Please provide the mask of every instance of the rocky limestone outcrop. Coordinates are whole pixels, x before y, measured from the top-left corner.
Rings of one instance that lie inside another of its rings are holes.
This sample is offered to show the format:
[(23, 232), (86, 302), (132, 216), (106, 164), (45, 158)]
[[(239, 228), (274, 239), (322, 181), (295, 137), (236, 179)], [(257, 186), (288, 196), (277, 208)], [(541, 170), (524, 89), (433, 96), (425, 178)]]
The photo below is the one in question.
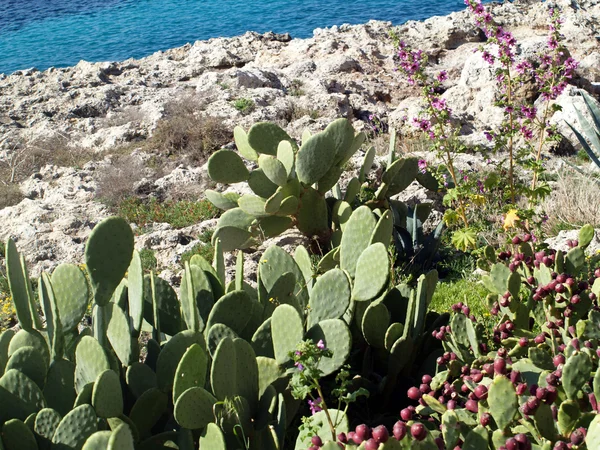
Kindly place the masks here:
[[(23, 142), (67, 135), (73, 148), (86, 148), (107, 154), (125, 143), (132, 146), (152, 135), (158, 122), (165, 116), (166, 105), (190, 95), (198, 101), (199, 114), (221, 118), (229, 128), (265, 120), (274, 121), (285, 127), (292, 136), (299, 138), (304, 128), (317, 131), (339, 116), (351, 119), (358, 130), (368, 128), (369, 116), (375, 116), (404, 133), (410, 132), (403, 119), (417, 115), (419, 108), (418, 87), (409, 85), (395, 72), (394, 47), (389, 35), (391, 23), (372, 21), (366, 24), (315, 30), (312, 39), (293, 39), (288, 35), (246, 33), (239, 37), (211, 39), (154, 54), (139, 60), (93, 63), (83, 61), (73, 67), (23, 70), (10, 75), (0, 75), (0, 150), (6, 154)], [(79, 169), (48, 166), (20, 184), (26, 200), (0, 212), (3, 225), (0, 238), (13, 237), (32, 265), (33, 275), (62, 261), (82, 261), (83, 244), (93, 225), (110, 213), (94, 199), (98, 186), (94, 173), (105, 164), (101, 158)], [(482, 131), (501, 122), (501, 112), (493, 104), (495, 95), (493, 71), (475, 51), (485, 38), (465, 11), (417, 22), (413, 20), (396, 28), (400, 38), (429, 54), (432, 71), (446, 70), (450, 78), (444, 83), (444, 94), (469, 144), (486, 144)], [(564, 42), (572, 56), (581, 62), (574, 84), (595, 93), (600, 81), (600, 52), (599, 43), (600, 0), (559, 0), (556, 4), (562, 9)], [(495, 20), (513, 32), (519, 42), (518, 55), (530, 57), (544, 49), (547, 19), (546, 4), (538, 1), (519, 0), (491, 5)], [(206, 223), (176, 231), (159, 224), (135, 239), (137, 247), (156, 249), (160, 268), (176, 271), (179, 255), (197, 242), (197, 234), (212, 224)], [(144, 191), (161, 197), (175, 187), (205, 183), (206, 175), (201, 167), (179, 167), (156, 180), (141, 181)], [(571, 87), (557, 101), (565, 107), (551, 119), (569, 136), (564, 120), (573, 120), (572, 103), (578, 103), (576, 87)], [(235, 99), (251, 99), (256, 107), (251, 111), (239, 111), (235, 106)], [(466, 166), (482, 162), (476, 158)], [(535, 99), (536, 91), (526, 92)]]

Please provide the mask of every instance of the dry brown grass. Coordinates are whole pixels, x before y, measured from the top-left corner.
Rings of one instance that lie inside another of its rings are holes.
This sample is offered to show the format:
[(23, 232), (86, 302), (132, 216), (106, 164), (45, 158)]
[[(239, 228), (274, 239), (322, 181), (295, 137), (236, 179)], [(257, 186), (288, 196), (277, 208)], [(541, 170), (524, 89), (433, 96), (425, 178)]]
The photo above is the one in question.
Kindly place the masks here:
[(97, 197), (104, 203), (114, 208), (127, 198), (135, 196), (135, 188), (137, 183), (142, 180), (146, 172), (145, 166), (138, 158), (128, 155), (120, 155), (114, 157), (111, 164), (97, 171), (97, 181), (98, 185), (97, 192)]
[(185, 156), (190, 162), (203, 163), (212, 153), (231, 141), (233, 134), (224, 124), (222, 118), (206, 116), (200, 113), (204, 106), (205, 100), (193, 95), (187, 95), (165, 105), (165, 118), (160, 121), (152, 136), (145, 143), (146, 148), (161, 150), (169, 155)]
[(24, 197), (18, 185), (10, 183), (0, 183), (0, 209), (2, 209), (19, 203)]
[(596, 227), (600, 227), (600, 185), (589, 177), (570, 170), (561, 171), (551, 194), (544, 202), (542, 206), (548, 216), (548, 220), (545, 224), (545, 231), (552, 235), (563, 229), (571, 229), (580, 227), (588, 223)]

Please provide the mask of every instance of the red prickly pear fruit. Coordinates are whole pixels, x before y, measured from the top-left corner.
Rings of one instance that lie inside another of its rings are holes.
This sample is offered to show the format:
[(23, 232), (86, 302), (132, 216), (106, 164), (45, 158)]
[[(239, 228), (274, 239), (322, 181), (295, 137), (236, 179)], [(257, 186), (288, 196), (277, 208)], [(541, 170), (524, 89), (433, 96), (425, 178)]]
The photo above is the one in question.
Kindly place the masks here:
[(420, 399), (422, 394), (421, 393), (417, 387), (412, 387), (408, 389), (407, 394), (408, 398), (414, 401), (418, 400)]
[(561, 365), (565, 364), (565, 362), (566, 360), (564, 355), (560, 354), (553, 357), (553, 363), (555, 367), (559, 367)]
[(475, 413), (478, 412), (478, 405), (476, 401), (471, 399), (469, 399), (465, 404), (465, 409), (466, 409), (471, 412)]
[(371, 438), (366, 441), (364, 446), (365, 450), (377, 450), (379, 446), (379, 444), (372, 438)]
[(321, 447), (323, 444), (322, 440), (318, 435), (311, 437), (311, 441), (312, 445), (319, 447)]
[(406, 435), (407, 431), (407, 427), (405, 422), (401, 421), (398, 421), (394, 424), (392, 432), (395, 438), (399, 441), (401, 441)]
[(369, 427), (365, 424), (360, 424), (355, 428), (355, 432), (357, 437), (364, 441), (370, 438), (371, 436), (371, 431)]
[(425, 439), (427, 435), (427, 431), (425, 427), (422, 423), (418, 422), (415, 422), (411, 427), (411, 429), (410, 429), (412, 437), (418, 441), (421, 441)]
[(495, 374), (502, 374), (500, 375), (506, 374), (507, 370), (506, 365), (506, 360), (502, 358), (496, 358), (493, 365)]
[(570, 440), (573, 445), (580, 445), (584, 441), (586, 434), (586, 430), (583, 428), (578, 428), (571, 433)]
[(509, 438), (505, 443), (506, 449), (509, 450), (519, 450), (519, 444), (515, 438)]
[(348, 438), (346, 434), (342, 432), (337, 435), (337, 441), (344, 444), (348, 442)]
[(474, 392), (475, 396), (480, 400), (486, 398), (487, 396), (488, 391), (486, 386), (482, 385), (479, 385), (475, 388)]
[(527, 347), (529, 343), (529, 339), (526, 337), (521, 337), (518, 342), (519, 346), (522, 347)]
[(389, 433), (387, 429), (384, 425), (379, 425), (372, 430), (372, 437), (378, 444), (381, 443), (386, 443), (389, 438)]
[(554, 446), (553, 449), (554, 450), (567, 450), (569, 449), (568, 444), (563, 441), (557, 441)]
[(411, 410), (407, 408), (405, 408), (401, 410), (400, 415), (403, 421), (408, 421), (412, 419), (412, 416), (413, 414)]
[(314, 446), (309, 447), (309, 449), (307, 450), (320, 450), (320, 447), (316, 446), (312, 445)]
[(483, 413), (481, 416), (480, 420), (480, 424), (485, 427), (489, 425), (491, 421), (491, 415), (488, 413)]
[(454, 410), (456, 407), (456, 401), (454, 400), (449, 400), (446, 405), (448, 410)]

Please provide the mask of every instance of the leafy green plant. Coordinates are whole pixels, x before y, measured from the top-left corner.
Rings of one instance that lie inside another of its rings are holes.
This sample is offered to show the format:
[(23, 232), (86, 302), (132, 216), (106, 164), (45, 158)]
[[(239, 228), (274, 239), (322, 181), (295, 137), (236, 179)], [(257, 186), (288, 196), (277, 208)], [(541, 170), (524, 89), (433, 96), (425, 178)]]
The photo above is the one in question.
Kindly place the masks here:
[(154, 250), (150, 249), (143, 249), (139, 251), (142, 267), (145, 272), (149, 272), (157, 269), (157, 261)]
[(240, 112), (245, 115), (248, 114), (253, 111), (255, 107), (255, 103), (252, 99), (246, 98), (238, 98), (233, 102), (233, 106)]
[(123, 217), (129, 222), (137, 225), (143, 227), (154, 222), (159, 223), (168, 223), (176, 228), (183, 228), (208, 219), (218, 217), (219, 211), (208, 200), (192, 201), (183, 200), (179, 201), (171, 201), (159, 202), (155, 197), (145, 201), (135, 197), (129, 197), (119, 204), (117, 208), (119, 216)]

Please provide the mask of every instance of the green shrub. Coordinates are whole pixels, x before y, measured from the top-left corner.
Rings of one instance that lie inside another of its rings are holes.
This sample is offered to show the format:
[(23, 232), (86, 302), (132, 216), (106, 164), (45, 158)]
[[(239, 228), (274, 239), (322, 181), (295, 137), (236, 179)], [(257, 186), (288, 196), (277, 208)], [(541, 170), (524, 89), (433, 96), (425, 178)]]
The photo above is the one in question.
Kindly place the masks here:
[(244, 115), (246, 115), (252, 112), (255, 108), (255, 103), (252, 99), (244, 98), (240, 98), (236, 100), (235, 100), (233, 104), (234, 107)]
[(154, 250), (150, 249), (143, 249), (139, 251), (139, 252), (142, 263), (143, 270), (147, 272), (156, 270), (157, 266), (157, 261)]
[(153, 198), (145, 201), (138, 198), (130, 197), (119, 204), (117, 209), (119, 216), (123, 217), (129, 222), (137, 225), (143, 227), (151, 223), (167, 223), (176, 228), (183, 228), (208, 219), (218, 217), (219, 213), (218, 209), (209, 202), (205, 200), (195, 201), (172, 201), (160, 202)]
[(187, 262), (195, 255), (199, 255), (209, 262), (213, 262), (214, 251), (214, 247), (211, 243), (212, 236), (215, 231), (210, 229), (204, 231), (198, 238), (201, 242), (195, 245), (189, 250), (182, 254), (180, 262), (182, 266)]

